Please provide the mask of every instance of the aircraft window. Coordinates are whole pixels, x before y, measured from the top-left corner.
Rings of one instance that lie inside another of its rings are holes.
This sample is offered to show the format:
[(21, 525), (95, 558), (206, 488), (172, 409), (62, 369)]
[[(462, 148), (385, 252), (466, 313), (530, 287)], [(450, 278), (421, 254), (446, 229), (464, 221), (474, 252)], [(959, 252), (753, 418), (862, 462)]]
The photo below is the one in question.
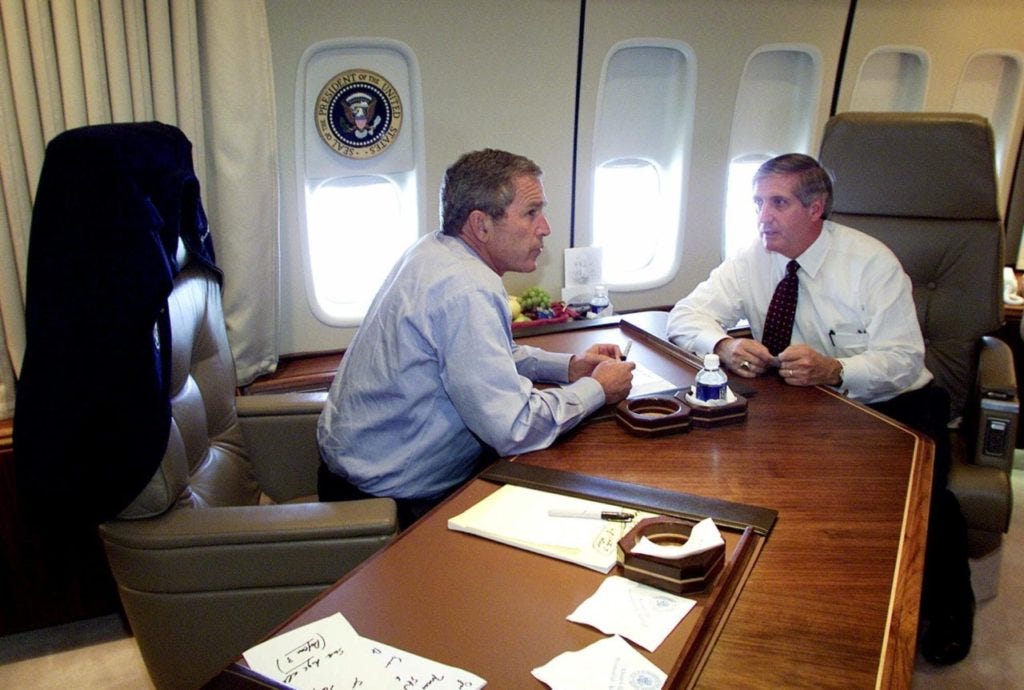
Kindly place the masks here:
[[(282, 235), (291, 251), (293, 238), (301, 240), (301, 278), (307, 303), (313, 315), (326, 326), (359, 326), (376, 291), (403, 250), (413, 243), (426, 223), (422, 179), (425, 158), (420, 78), (416, 58), (409, 47), (397, 41), (375, 38), (329, 39), (310, 46), (301, 57), (296, 85), (295, 138), (298, 232)], [(285, 261), (286, 279), (294, 286), (298, 262)]]
[(398, 187), (388, 179), (369, 177), (352, 177), (325, 182), (311, 191), (307, 200), (307, 239), (313, 288), (317, 302), (330, 318), (340, 321), (359, 319), (364, 315), (375, 293), (400, 255), (416, 238), (416, 223), (403, 222), (401, 212), (402, 206)]
[(678, 268), (685, 202), (684, 172), (687, 166), (693, 124), (695, 59), (690, 48), (680, 42), (645, 39), (624, 41), (612, 47), (604, 64), (599, 88), (593, 147), (593, 179), (589, 186), (591, 222), (581, 224), (580, 245), (603, 247), (602, 279), (611, 288), (622, 291), (642, 290), (669, 282)]
[(1002, 172), (1011, 162), (1007, 157), (1007, 147), (1010, 138), (1022, 87), (1022, 57), (989, 51), (975, 54), (966, 65), (958, 83), (952, 110), (979, 114), (989, 119), (995, 137), (997, 174), (1002, 176)]
[(929, 69), (927, 54), (918, 48), (885, 46), (873, 50), (865, 59), (861, 66), (854, 89), (850, 110), (865, 111), (894, 112), (898, 111), (917, 112), (922, 110)]
[(594, 245), (603, 247), (604, 273), (609, 282), (622, 282), (630, 273), (640, 271), (651, 265), (657, 249), (657, 230), (664, 224), (659, 220), (661, 185), (659, 172), (651, 162), (625, 159), (606, 163), (598, 168), (595, 175), (594, 232)]
[(757, 237), (757, 215), (752, 199), (753, 192), (752, 183), (753, 176), (762, 163), (770, 158), (766, 155), (748, 155), (731, 162), (729, 167), (726, 206), (725, 253), (730, 257)]
[(752, 176), (761, 163), (776, 155), (791, 152), (809, 153), (821, 86), (821, 59), (817, 50), (810, 46), (782, 44), (762, 46), (750, 55), (745, 66), (737, 97), (731, 136), (729, 165), (722, 234), (722, 250), (727, 257), (757, 238), (756, 218), (752, 205)]

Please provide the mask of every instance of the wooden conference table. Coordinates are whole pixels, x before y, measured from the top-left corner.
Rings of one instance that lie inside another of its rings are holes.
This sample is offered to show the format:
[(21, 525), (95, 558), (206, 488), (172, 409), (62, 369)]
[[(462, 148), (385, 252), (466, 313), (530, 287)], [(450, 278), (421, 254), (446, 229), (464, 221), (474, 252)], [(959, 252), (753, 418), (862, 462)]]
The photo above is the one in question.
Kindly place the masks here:
[[(606, 414), (582, 425), (548, 449), (515, 457), (513, 466), (569, 472), (778, 511), (770, 533), (758, 536), (750, 557), (737, 565), (729, 592), (713, 602), (710, 593), (654, 653), (636, 647), (669, 675), (668, 687), (910, 687), (913, 665), (933, 455), (932, 441), (826, 389), (793, 387), (772, 376), (745, 381), (753, 390), (743, 422), (657, 437), (632, 436)], [(564, 620), (606, 577), (601, 573), (447, 529), (447, 521), (496, 489), (498, 485), (478, 478), (280, 627), (280, 633), (340, 611), (361, 635), (478, 674), (497, 690), (546, 687), (529, 673), (562, 652), (580, 649), (605, 636), (597, 630)], [(518, 341), (560, 351), (579, 352), (595, 342), (634, 342), (629, 358), (676, 385), (689, 386), (697, 368), (662, 339), (666, 313), (649, 312), (623, 317), (623, 322), (522, 337)]]

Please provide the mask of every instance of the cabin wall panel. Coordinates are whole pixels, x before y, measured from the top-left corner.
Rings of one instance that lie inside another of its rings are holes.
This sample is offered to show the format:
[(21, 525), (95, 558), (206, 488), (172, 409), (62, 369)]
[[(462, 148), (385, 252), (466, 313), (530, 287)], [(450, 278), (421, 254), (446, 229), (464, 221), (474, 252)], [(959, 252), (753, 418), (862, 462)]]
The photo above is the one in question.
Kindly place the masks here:
[(580, 92), (580, 115), (576, 212), (578, 238), (583, 224), (589, 223), (593, 130), (597, 104), (598, 85), (605, 56), (617, 42), (630, 38), (651, 37), (681, 41), (693, 49), (697, 61), (696, 117), (692, 140), (694, 149), (688, 174), (681, 268), (671, 283), (644, 291), (613, 293), (613, 302), (618, 310), (672, 304), (691, 290), (722, 260), (724, 219), (731, 127), (741, 77), (749, 54), (767, 44), (788, 44), (813, 47), (822, 57), (822, 82), (812, 145), (815, 150), (829, 110), (848, 9), (848, 0), (783, 0), (752, 2), (745, 0), (647, 0), (625, 3), (614, 0), (587, 0)]
[[(858, 73), (867, 55), (880, 46), (901, 45), (923, 49), (928, 56), (929, 68), (923, 111), (950, 111), (955, 104), (957, 87), (968, 61), (977, 54), (992, 50), (1024, 56), (1024, 2), (999, 0), (978, 0), (968, 3), (961, 0), (904, 0), (897, 3), (890, 0), (858, 0), (837, 105), (838, 113), (850, 110)], [(1006, 142), (1006, 152), (1001, 162), (1000, 197), (1005, 218), (1024, 126), (1024, 98), (1018, 98), (1015, 117)], [(1008, 255), (1016, 257), (1016, 244), (1008, 249)]]
[[(964, 3), (954, 0), (858, 0), (847, 56), (841, 56), (850, 0), (631, 0), (586, 0), (582, 65), (577, 86), (577, 54), (582, 4), (579, 0), (534, 0), (513, 4), (491, 0), (469, 2), (400, 0), (389, 2), (314, 0), (267, 0), (277, 105), (276, 133), (281, 157), (281, 299), (280, 348), (283, 354), (341, 349), (349, 343), (355, 329), (328, 328), (316, 320), (308, 307), (303, 284), (294, 178), (293, 104), (296, 70), (302, 51), (316, 41), (344, 36), (381, 37), (401, 41), (413, 50), (421, 67), (426, 135), (426, 233), (437, 227), (437, 187), (445, 167), (463, 152), (486, 146), (502, 147), (530, 156), (544, 168), (552, 233), (535, 274), (507, 274), (505, 284), (513, 294), (537, 283), (556, 294), (563, 282), (563, 251), (569, 244), (572, 218), (577, 241), (589, 235), (592, 146), (601, 68), (610, 49), (620, 41), (647, 37), (683, 42), (694, 51), (697, 76), (693, 149), (686, 175), (681, 269), (670, 283), (651, 289), (611, 295), (618, 310), (672, 304), (702, 280), (720, 262), (730, 139), (740, 78), (749, 55), (762, 46), (786, 44), (812, 49), (821, 59), (821, 85), (809, 154), (815, 152), (831, 106), (840, 58), (846, 60), (836, 109), (849, 109), (860, 65), (871, 50), (884, 45), (920, 46), (928, 52), (930, 71), (923, 108), (938, 110), (949, 109), (966, 60), (978, 51), (1004, 48), (1024, 52), (1024, 4), (992, 0)], [(1009, 147), (1011, 161), (1003, 182), (1007, 196), (1020, 144), (1021, 108)], [(576, 140), (576, 187), (572, 188), (576, 86), (579, 90), (579, 128)]]
[(470, 3), (405, 0), (384, 3), (360, 0), (341, 3), (334, 0), (266, 0), (273, 58), (277, 109), (277, 133), (281, 163), (281, 260), (282, 274), (280, 347), (283, 354), (335, 349), (347, 346), (356, 329), (329, 328), (315, 319), (307, 304), (302, 276), (296, 192), (294, 186), (294, 143), (293, 108), (296, 74), (302, 52), (312, 43), (336, 37), (383, 37), (407, 44), (419, 60), (424, 98), (426, 154), (426, 234), (439, 227), (437, 189), (445, 168), (464, 152), (485, 147), (502, 148), (531, 157), (544, 169), (549, 218), (553, 231), (535, 274), (506, 274), (506, 286), (514, 293), (536, 284), (556, 288), (562, 284), (562, 255), (569, 242), (572, 152), (579, 3), (559, 0), (526, 0), (516, 3), (484, 1)]

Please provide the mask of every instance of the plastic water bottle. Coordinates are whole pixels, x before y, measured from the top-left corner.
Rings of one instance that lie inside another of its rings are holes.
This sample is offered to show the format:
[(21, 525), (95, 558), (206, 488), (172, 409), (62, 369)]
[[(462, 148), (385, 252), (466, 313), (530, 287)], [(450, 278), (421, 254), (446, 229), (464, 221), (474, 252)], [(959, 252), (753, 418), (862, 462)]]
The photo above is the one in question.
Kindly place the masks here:
[(606, 287), (603, 285), (598, 285), (594, 287), (594, 292), (590, 302), (590, 311), (589, 315), (593, 317), (600, 317), (612, 315), (612, 310)]
[(695, 380), (695, 397), (698, 401), (705, 402), (725, 401), (727, 393), (727, 376), (720, 367), (719, 357), (715, 354), (709, 353), (704, 356), (703, 367), (697, 374)]

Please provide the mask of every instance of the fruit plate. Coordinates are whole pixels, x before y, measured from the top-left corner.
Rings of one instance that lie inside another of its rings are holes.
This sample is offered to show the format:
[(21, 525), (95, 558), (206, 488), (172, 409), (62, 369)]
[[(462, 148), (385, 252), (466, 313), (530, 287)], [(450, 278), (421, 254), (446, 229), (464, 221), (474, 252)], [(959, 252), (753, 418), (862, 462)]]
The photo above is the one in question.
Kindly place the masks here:
[(513, 329), (544, 325), (563, 323), (570, 319), (570, 314), (563, 312), (562, 314), (548, 318), (542, 319), (535, 319), (523, 321), (513, 321), (511, 325)]

